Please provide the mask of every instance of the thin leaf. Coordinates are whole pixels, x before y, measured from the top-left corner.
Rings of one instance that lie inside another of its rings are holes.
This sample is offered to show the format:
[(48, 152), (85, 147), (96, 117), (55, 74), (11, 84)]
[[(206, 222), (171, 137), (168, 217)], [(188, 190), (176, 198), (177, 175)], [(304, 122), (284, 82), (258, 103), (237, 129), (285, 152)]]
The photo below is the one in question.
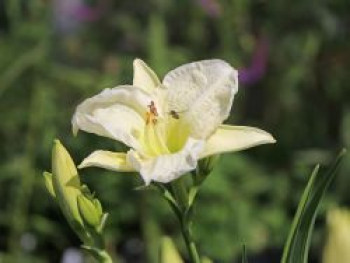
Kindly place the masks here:
[(310, 179), (305, 189), (300, 202), (286, 243), (284, 249), (281, 263), (307, 263), (308, 259), (308, 253), (312, 231), (320, 202), (325, 192), (333, 179), (340, 164), (342, 158), (345, 154), (347, 150), (343, 149), (333, 163), (327, 172), (323, 173), (319, 173), (319, 165), (317, 165), (313, 171)]
[(199, 190), (198, 186), (192, 186), (189, 192), (188, 199), (188, 205), (186, 210), (184, 214), (184, 219), (188, 221), (191, 221), (192, 216), (193, 212), (193, 205), (196, 198), (197, 194)]
[(189, 194), (189, 198), (188, 207), (191, 207), (193, 204), (198, 192), (199, 188), (196, 186), (192, 186), (194, 187), (191, 187)]
[(163, 198), (167, 201), (172, 209), (175, 213), (179, 220), (182, 220), (181, 209), (170, 191), (163, 185), (159, 183), (153, 183), (158, 189), (161, 193)]

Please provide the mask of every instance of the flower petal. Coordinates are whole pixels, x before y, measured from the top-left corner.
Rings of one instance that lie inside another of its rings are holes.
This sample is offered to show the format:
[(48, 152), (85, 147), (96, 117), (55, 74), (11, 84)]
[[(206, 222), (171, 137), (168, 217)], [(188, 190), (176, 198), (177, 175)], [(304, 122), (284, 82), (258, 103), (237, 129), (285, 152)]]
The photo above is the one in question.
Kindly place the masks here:
[(113, 152), (100, 150), (97, 150), (84, 159), (80, 165), (77, 167), (79, 168), (94, 167), (98, 167), (103, 168), (114, 171), (125, 172), (131, 172), (135, 171), (132, 166), (129, 165), (126, 159), (126, 154), (124, 153)]
[(197, 139), (205, 139), (211, 135), (216, 129), (229, 115), (234, 96), (238, 89), (238, 75), (236, 70), (227, 63), (221, 60), (216, 59), (212, 60), (206, 60), (192, 63), (181, 66), (170, 72), (165, 76), (163, 83), (168, 90), (168, 112), (174, 111), (178, 113), (181, 118), (191, 126), (191, 136)]
[(200, 157), (203, 158), (211, 155), (218, 154), (225, 152), (238, 151), (242, 150), (263, 144), (274, 143), (276, 142), (272, 135), (267, 132), (260, 129), (251, 127), (239, 126), (220, 125), (216, 132), (209, 138), (203, 152), (202, 152)]
[(135, 59), (133, 63), (134, 72), (133, 81), (133, 85), (138, 87), (144, 90), (149, 93), (152, 93), (154, 89), (155, 88), (160, 85), (160, 82), (157, 76), (154, 72), (150, 67), (148, 67), (146, 63), (140, 59)]
[(138, 88), (133, 86), (120, 86), (112, 89), (105, 89), (99, 94), (91, 98), (87, 99), (78, 106), (72, 119), (73, 133), (76, 134), (79, 129), (102, 136), (108, 137), (122, 142), (131, 147), (138, 148), (139, 146), (138, 138), (143, 132), (145, 124), (145, 118), (148, 105), (152, 99), (149, 94)]
[(152, 158), (147, 158), (145, 159), (141, 156), (134, 150), (130, 150), (127, 157), (132, 166), (139, 172), (145, 182), (146, 185), (153, 181), (164, 183), (167, 183), (178, 178), (182, 175), (196, 168), (200, 152), (203, 151), (204, 141), (189, 138), (186, 144), (182, 150), (176, 153), (160, 155), (156, 157)]

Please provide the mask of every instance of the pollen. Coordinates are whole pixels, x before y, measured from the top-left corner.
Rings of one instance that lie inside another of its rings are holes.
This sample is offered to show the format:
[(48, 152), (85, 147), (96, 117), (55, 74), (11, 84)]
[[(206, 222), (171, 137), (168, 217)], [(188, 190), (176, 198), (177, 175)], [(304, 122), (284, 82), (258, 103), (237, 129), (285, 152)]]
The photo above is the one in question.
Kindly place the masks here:
[(157, 123), (157, 119), (158, 115), (157, 109), (155, 105), (154, 101), (150, 101), (152, 102), (148, 105), (149, 110), (146, 114), (146, 124), (148, 125), (149, 123), (153, 123), (155, 125)]

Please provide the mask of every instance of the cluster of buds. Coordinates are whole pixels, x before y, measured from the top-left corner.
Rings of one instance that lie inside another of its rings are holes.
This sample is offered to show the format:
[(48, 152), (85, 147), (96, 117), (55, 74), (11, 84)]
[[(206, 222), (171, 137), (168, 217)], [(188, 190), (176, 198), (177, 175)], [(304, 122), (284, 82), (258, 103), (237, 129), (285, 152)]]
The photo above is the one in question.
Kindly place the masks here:
[(104, 250), (102, 234), (108, 213), (104, 213), (100, 202), (90, 191), (87, 186), (81, 183), (76, 167), (71, 157), (68, 152), (59, 140), (55, 140), (52, 152), (52, 173), (44, 172), (44, 178), (46, 187), (49, 193), (58, 204), (64, 215), (71, 227), (79, 237), (83, 243), (85, 248), (90, 249), (94, 249), (95, 251)]

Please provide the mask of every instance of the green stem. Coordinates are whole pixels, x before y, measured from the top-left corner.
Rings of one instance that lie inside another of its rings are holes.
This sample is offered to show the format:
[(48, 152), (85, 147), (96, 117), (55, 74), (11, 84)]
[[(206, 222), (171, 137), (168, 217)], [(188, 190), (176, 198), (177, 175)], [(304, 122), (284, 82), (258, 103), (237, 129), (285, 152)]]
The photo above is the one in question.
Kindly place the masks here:
[(174, 196), (181, 210), (182, 214), (185, 212), (188, 206), (188, 195), (185, 184), (184, 183), (183, 178), (180, 178), (171, 183), (171, 188)]
[(104, 250), (98, 253), (98, 261), (101, 263), (113, 263), (112, 259), (108, 253)]
[(105, 249), (101, 249), (89, 246), (83, 245), (82, 248), (89, 253), (100, 263), (113, 263), (113, 261), (111, 257), (107, 252)]
[(193, 263), (200, 263), (200, 258), (197, 250), (196, 245), (193, 239), (192, 234), (191, 227), (191, 223), (189, 222), (181, 222), (182, 234), (185, 241), (186, 246), (190, 257), (190, 262)]
[[(113, 263), (111, 256), (107, 253), (105, 243), (102, 234), (93, 230), (90, 231), (90, 240), (84, 241), (84, 243), (82, 246), (83, 249), (89, 253), (100, 263)], [(76, 233), (79, 234), (79, 232)]]
[(178, 217), (181, 227), (182, 234), (188, 251), (191, 263), (200, 263), (200, 258), (194, 241), (192, 235), (191, 226), (192, 224), (191, 215), (189, 212), (193, 203), (189, 199), (189, 194), (184, 181), (184, 178), (180, 178), (175, 181), (171, 183), (171, 189), (175, 199), (179, 207), (180, 213), (176, 213)]

